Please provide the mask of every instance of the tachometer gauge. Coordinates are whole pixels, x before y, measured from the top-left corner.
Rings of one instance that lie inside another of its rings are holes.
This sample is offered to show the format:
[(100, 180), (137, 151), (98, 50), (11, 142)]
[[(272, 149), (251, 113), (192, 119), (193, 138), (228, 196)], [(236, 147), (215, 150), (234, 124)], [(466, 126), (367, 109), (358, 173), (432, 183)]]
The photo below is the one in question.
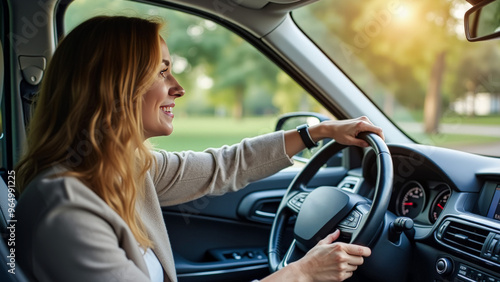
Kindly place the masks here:
[(431, 222), (432, 223), (436, 222), (437, 219), (441, 213), (445, 206), (451, 194), (452, 193), (448, 190), (442, 190), (438, 195), (433, 202), (431, 207), (430, 210), (429, 218)]
[(425, 204), (425, 192), (423, 188), (419, 183), (415, 181), (411, 181), (406, 184), (402, 189), (399, 195), (397, 205), (397, 212), (399, 216), (403, 216), (408, 217), (413, 219), (419, 215), (422, 211)]

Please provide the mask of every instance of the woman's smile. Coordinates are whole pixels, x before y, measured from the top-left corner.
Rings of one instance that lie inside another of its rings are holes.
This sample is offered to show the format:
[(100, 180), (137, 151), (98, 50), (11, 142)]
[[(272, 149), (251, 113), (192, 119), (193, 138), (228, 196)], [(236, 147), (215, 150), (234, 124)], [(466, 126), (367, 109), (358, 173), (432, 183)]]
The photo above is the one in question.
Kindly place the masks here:
[(173, 107), (176, 105), (172, 103), (172, 104), (161, 106), (160, 107), (161, 111), (165, 114), (171, 117), (172, 119), (174, 116), (173, 111)]

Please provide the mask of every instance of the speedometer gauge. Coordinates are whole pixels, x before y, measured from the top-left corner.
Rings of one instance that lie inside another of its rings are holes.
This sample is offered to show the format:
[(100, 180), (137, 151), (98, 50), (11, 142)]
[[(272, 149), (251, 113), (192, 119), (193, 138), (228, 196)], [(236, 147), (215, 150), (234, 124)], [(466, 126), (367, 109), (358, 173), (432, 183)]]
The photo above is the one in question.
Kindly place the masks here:
[(397, 205), (398, 206), (397, 211), (398, 215), (408, 217), (412, 219), (416, 217), (422, 212), (425, 202), (425, 192), (423, 188), (419, 183), (415, 181), (411, 181), (406, 184), (402, 189), (399, 195)]
[(431, 222), (432, 223), (436, 222), (437, 219), (441, 213), (445, 206), (449, 197), (450, 197), (451, 193), (449, 190), (444, 190), (442, 191), (441, 191), (433, 202), (432, 207), (431, 205), (430, 211), (429, 218)]

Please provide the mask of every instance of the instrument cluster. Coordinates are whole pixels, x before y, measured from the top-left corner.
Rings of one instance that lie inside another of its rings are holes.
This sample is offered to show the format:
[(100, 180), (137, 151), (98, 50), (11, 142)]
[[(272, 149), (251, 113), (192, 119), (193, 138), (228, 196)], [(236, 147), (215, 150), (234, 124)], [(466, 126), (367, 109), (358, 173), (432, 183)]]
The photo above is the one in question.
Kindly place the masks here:
[(390, 208), (396, 215), (413, 219), (416, 223), (427, 224), (433, 224), (437, 220), (444, 209), (451, 194), (451, 190), (447, 184), (438, 182), (423, 182), (415, 180), (409, 180), (402, 185), (394, 188), (393, 195)]

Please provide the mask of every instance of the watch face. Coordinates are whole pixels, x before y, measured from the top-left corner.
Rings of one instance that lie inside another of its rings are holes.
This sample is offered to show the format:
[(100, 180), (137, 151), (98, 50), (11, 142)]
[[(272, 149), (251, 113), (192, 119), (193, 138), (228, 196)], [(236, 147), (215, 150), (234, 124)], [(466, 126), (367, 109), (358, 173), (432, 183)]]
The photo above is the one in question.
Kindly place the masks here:
[(297, 127), (297, 131), (298, 131), (301, 138), (306, 147), (309, 149), (313, 148), (317, 146), (317, 143), (314, 142), (311, 137), (308, 130), (308, 125), (306, 124), (304, 124)]

